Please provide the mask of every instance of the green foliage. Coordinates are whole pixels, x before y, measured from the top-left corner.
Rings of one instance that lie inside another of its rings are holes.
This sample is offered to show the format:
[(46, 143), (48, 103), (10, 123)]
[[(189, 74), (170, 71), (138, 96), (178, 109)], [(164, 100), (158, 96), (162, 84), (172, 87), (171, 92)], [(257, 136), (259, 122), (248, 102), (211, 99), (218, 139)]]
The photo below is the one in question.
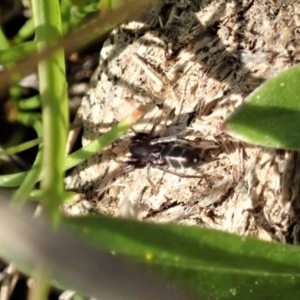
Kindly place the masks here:
[[(123, 120), (113, 127), (106, 133), (91, 142), (87, 145), (72, 153), (65, 158), (64, 162), (61, 166), (62, 170), (65, 171), (77, 165), (98, 153), (111, 144), (125, 132), (130, 129), (134, 123), (143, 115), (143, 110), (135, 110), (135, 118), (128, 117)], [(5, 175), (0, 176), (0, 187), (17, 187), (21, 185), (29, 174), (25, 172), (19, 172), (21, 173)], [(15, 153), (24, 149), (28, 145), (26, 144), (33, 145), (37, 144), (34, 142), (12, 147), (2, 153)], [(36, 176), (33, 183), (35, 183), (40, 180), (41, 180), (41, 176)], [(38, 165), (34, 165), (36, 168), (41, 167), (39, 163)], [(35, 130), (40, 134), (41, 134), (41, 130)], [(41, 124), (37, 122), (36, 123), (33, 127), (39, 127), (35, 125), (37, 124)]]
[(0, 64), (6, 64), (11, 63), (18, 60), (27, 55), (36, 51), (36, 44), (33, 40), (29, 42), (25, 42), (9, 48), (0, 51)]
[(298, 150), (300, 149), (300, 140), (298, 134), (300, 131), (300, 87), (299, 83), (300, 73), (300, 65), (297, 65), (269, 80), (258, 88), (252, 93), (247, 98), (244, 102), (228, 119), (224, 125), (230, 134), (244, 141), (254, 144), (268, 147)]
[[(198, 296), (208, 299), (279, 299), (288, 294), (288, 299), (298, 299), (300, 294), (297, 289), (300, 282), (298, 249), (292, 246), (264, 242), (248, 238), (243, 238), (202, 228), (167, 225), (147, 224), (134, 221), (96, 216), (72, 219), (64, 218), (59, 226), (69, 235), (75, 234), (82, 237), (86, 243), (97, 249), (104, 249), (139, 263), (154, 273), (167, 278), (172, 282), (188, 289)], [(85, 147), (65, 158), (64, 151), (68, 129), (67, 98), (65, 94), (66, 82), (64, 67), (64, 52), (54, 50), (38, 65), (41, 88), (41, 99), (36, 97), (26, 104), (16, 93), (11, 92), (16, 111), (16, 120), (34, 128), (43, 141), (32, 169), (26, 173), (0, 176), (0, 187), (20, 187), (13, 198), (25, 201), (33, 191), (36, 182), (42, 179), (42, 190), (35, 194), (44, 204), (53, 220), (57, 221), (59, 214), (59, 205), (70, 199), (70, 194), (63, 191), (63, 176), (65, 170), (76, 165), (100, 151), (119, 137), (138, 119), (130, 120), (126, 119), (111, 130)], [(229, 133), (247, 142), (263, 146), (298, 150), (300, 146), (298, 131), (300, 127), (300, 105), (298, 81), (300, 73), (298, 65), (270, 80), (254, 91), (226, 122), (224, 126)], [(9, 70), (14, 68), (16, 62), (31, 54), (43, 53), (44, 48), (50, 48), (60, 42), (67, 47), (67, 40), (60, 40), (62, 33), (66, 33), (80, 25), (89, 17), (101, 10), (101, 17), (114, 20), (100, 27), (98, 32), (104, 32), (122, 19), (117, 1), (74, 1), (69, 0), (57, 1), (45, 1), (37, 0), (33, 1), (35, 24), (31, 18), (13, 39), (14, 45), (10, 46), (1, 30), (0, 39), (0, 65), (5, 64)], [(6, 259), (10, 259), (23, 266), (27, 263), (22, 247), (12, 247), (0, 252)], [(27, 144), (8, 148), (5, 153), (15, 153), (29, 146)], [(137, 5), (141, 6), (140, 2), (130, 2), (120, 8), (125, 10)], [(61, 265), (61, 262), (57, 259), (48, 264), (46, 269)], [(34, 113), (30, 110), (42, 107), (42, 115)], [(22, 70), (12, 73), (13, 79), (19, 78)], [(35, 261), (44, 263), (44, 257), (37, 257)], [(26, 270), (32, 274), (32, 265), (27, 265)], [(81, 47), (81, 35), (76, 38)], [(84, 278), (78, 277), (78, 282), (84, 282)], [(36, 40), (28, 40), (36, 35)], [(64, 285), (63, 279), (59, 285)], [(30, 56), (27, 63), (31, 63)]]
[(83, 237), (87, 242), (95, 247), (105, 249), (118, 255), (122, 255), (141, 263), (154, 272), (196, 293), (199, 299), (242, 299), (281, 299), (283, 295), (289, 295), (287, 299), (298, 299), (300, 295), (297, 287), (300, 282), (300, 253), (297, 247), (260, 241), (252, 238), (240, 237), (227, 233), (196, 227), (190, 227), (175, 225), (163, 225), (144, 223), (132, 220), (117, 219), (101, 216), (87, 217), (66, 219), (62, 222), (71, 228), (73, 232)]
[(66, 33), (70, 30), (74, 28), (80, 23), (84, 21), (87, 17), (93, 13), (97, 13), (99, 9), (100, 1), (98, 0), (88, 1), (84, 0), (78, 1), (65, 0), (61, 1), (61, 13), (62, 17), (63, 29), (64, 33)]

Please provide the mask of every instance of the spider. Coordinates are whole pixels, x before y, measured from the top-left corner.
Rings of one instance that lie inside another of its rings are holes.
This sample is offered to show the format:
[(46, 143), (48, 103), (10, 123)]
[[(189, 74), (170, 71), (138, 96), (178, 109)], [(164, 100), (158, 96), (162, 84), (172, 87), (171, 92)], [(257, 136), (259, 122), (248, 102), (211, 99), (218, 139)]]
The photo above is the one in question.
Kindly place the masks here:
[(142, 133), (136, 133), (131, 142), (129, 149), (131, 156), (130, 160), (128, 161), (128, 165), (132, 168), (142, 168), (147, 167), (147, 179), (152, 186), (155, 186), (150, 179), (150, 167), (156, 168), (168, 173), (181, 177), (190, 178), (203, 178), (203, 176), (195, 175), (188, 175), (165, 168), (166, 165), (178, 169), (183, 169), (195, 166), (200, 163), (200, 157), (197, 150), (190, 147), (187, 144), (189, 140), (175, 136), (165, 137), (160, 137), (154, 136), (155, 128), (157, 126), (154, 126), (149, 134), (141, 132)]

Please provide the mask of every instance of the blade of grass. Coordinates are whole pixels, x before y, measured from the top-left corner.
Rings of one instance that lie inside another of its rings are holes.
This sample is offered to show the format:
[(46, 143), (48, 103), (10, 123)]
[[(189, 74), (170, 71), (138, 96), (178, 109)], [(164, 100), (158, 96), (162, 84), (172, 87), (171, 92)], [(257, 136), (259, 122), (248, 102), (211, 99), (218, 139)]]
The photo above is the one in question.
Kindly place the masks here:
[(112, 252), (117, 256), (124, 256), (143, 264), (146, 269), (172, 280), (173, 284), (188, 288), (199, 297), (195, 299), (241, 299), (245, 300), (264, 299), (281, 300), (283, 295), (288, 295), (289, 300), (299, 300), (300, 292), (298, 288), (300, 281), (300, 253), (298, 247), (290, 245), (260, 241), (252, 238), (242, 237), (227, 233), (196, 226), (185, 226), (173, 224), (156, 224), (131, 220), (114, 218), (102, 215), (92, 216), (63, 219), (62, 226), (67, 225), (77, 235), (84, 238), (89, 245)]
[(40, 144), (42, 142), (42, 138), (36, 138), (36, 139), (25, 142), (15, 146), (12, 146), (6, 149), (2, 150), (0, 150), (0, 157), (3, 155), (12, 155), (29, 149)]
[[(42, 165), (42, 160), (43, 156), (42, 145), (40, 145), (38, 152), (32, 167), (27, 173), (25, 177), (20, 186), (14, 195), (14, 200), (20, 204), (24, 202), (27, 198), (32, 190), (39, 177), (41, 173)], [(34, 128), (38, 136), (41, 137), (43, 128), (39, 113), (38, 115), (30, 113), (26, 113), (20, 114), (19, 112), (18, 116), (19, 122)]]
[(111, 254), (106, 251), (93, 249), (77, 236), (60, 228), (54, 230), (45, 219), (43, 223), (33, 219), (30, 213), (24, 209), (21, 213), (17, 213), (6, 207), (5, 203), (9, 202), (8, 197), (3, 196), (3, 190), (0, 194), (0, 218), (1, 222), (0, 231), (0, 238), (1, 242), (0, 253), (3, 258), (7, 260), (12, 260), (17, 265), (18, 269), (32, 275), (36, 267), (41, 265), (55, 281), (57, 287), (67, 287), (81, 292), (86, 295), (90, 295), (102, 300), (137, 300), (168, 299), (177, 300), (190, 299), (187, 295), (183, 295), (179, 290), (175, 289), (169, 284), (161, 281), (138, 268), (133, 264)]
[[(11, 49), (9, 42), (4, 34), (1, 27), (0, 28), (0, 50), (3, 50), (0, 52), (10, 52), (10, 47)], [(21, 89), (18, 85), (14, 84), (12, 84), (9, 89), (10, 93), (11, 100), (13, 100), (13, 101), (19, 98), (19, 96), (21, 93)], [(8, 63), (6, 67), (13, 68), (11, 69), (15, 68), (15, 62)], [(13, 76), (16, 81), (18, 76), (14, 76), (12, 74), (12, 78)], [(1, 79), (0, 81), (1, 83)]]
[(275, 77), (270, 79), (251, 93), (245, 100), (229, 117), (223, 125), (222, 129), (226, 130), (231, 135), (244, 141), (252, 144), (270, 147), (294, 150), (300, 150), (300, 144), (299, 134), (300, 126), (300, 89), (299, 85), (300, 69), (300, 64), (295, 66), (281, 73)]
[[(2, 49), (0, 52), (0, 64), (6, 64), (15, 62), (20, 59), (27, 55), (36, 51), (36, 42), (34, 41), (29, 41), (31, 42), (26, 42), (22, 44), (11, 47), (7, 49)], [(0, 41), (0, 45), (1, 43), (3, 41)]]
[[(73, 167), (99, 152), (112, 143), (117, 139), (129, 129), (143, 116), (145, 112), (145, 108), (141, 108), (134, 111), (134, 112), (125, 118), (120, 122), (116, 125), (112, 127), (112, 129), (95, 140), (86, 146), (80, 149), (68, 156), (64, 162), (63, 169), (67, 170)], [(0, 176), (0, 187), (16, 187), (20, 185), (26, 176), (27, 172), (19, 172), (21, 173)]]
[(118, 138), (126, 131), (129, 129), (144, 115), (145, 111), (143, 108), (135, 110), (132, 114), (125, 118), (120, 122), (116, 125), (109, 131), (93, 141), (84, 147), (71, 154), (66, 158), (65, 163), (65, 169), (69, 169), (77, 165), (90, 157), (112, 143)]
[(34, 34), (34, 22), (33, 18), (31, 18), (26, 21), (26, 22), (18, 32), (16, 36), (14, 37), (13, 42), (14, 44), (18, 44), (26, 40), (30, 39)]
[[(59, 206), (62, 202), (64, 198), (64, 185), (63, 181), (64, 175), (63, 165), (64, 161), (64, 153), (67, 139), (68, 123), (69, 118), (68, 113), (68, 105), (66, 89), (65, 64), (64, 52), (61, 48), (46, 60), (41, 61), (38, 66), (38, 75), (39, 79), (40, 95), (42, 106), (43, 128), (43, 157), (42, 180), (41, 184), (44, 194), (44, 204), (54, 223), (57, 223), (59, 219)], [(43, 1), (33, 0), (32, 4), (34, 15), (37, 47), (39, 52), (55, 44), (62, 35), (62, 28), (59, 0)]]
[(1, 27), (0, 28), (0, 50), (5, 50), (10, 48), (10, 47), (9, 43)]
[(37, 267), (35, 271), (35, 275), (34, 277), (35, 281), (33, 285), (30, 290), (29, 299), (30, 300), (48, 300), (49, 298), (49, 288), (50, 290), (48, 271), (44, 264), (40, 262)]

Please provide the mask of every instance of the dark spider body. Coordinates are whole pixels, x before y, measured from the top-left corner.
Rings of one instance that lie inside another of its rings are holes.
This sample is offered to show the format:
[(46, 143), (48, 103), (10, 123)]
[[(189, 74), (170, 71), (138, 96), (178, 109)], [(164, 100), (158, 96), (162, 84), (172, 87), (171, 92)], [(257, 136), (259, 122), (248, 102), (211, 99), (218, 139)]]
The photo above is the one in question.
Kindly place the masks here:
[(187, 146), (176, 144), (167, 144), (166, 147), (161, 150), (160, 155), (161, 160), (166, 164), (167, 164), (172, 167), (177, 168), (182, 168), (180, 169), (188, 168), (192, 167), (196, 165), (200, 162), (200, 158), (197, 152), (193, 149)]
[(166, 165), (178, 169), (183, 169), (195, 166), (200, 162), (200, 157), (197, 150), (185, 145), (190, 141), (176, 136), (170, 137), (153, 137), (153, 133), (155, 129), (155, 125), (150, 134), (144, 133), (136, 133), (130, 145), (129, 150), (132, 159), (127, 163), (136, 168), (141, 168), (148, 167), (147, 177), (149, 182), (153, 185), (149, 177), (149, 168), (153, 167), (180, 177), (198, 178), (202, 178), (202, 176), (194, 175), (188, 175), (174, 171), (165, 168)]
[(138, 168), (142, 168), (147, 166), (149, 164), (151, 165), (162, 164), (158, 161), (160, 161), (160, 154), (164, 147), (160, 144), (156, 144), (152, 145), (151, 142), (151, 138), (148, 134), (142, 133), (138, 133), (133, 139), (133, 140), (129, 148), (129, 152), (131, 153), (133, 160), (129, 163), (131, 164)]

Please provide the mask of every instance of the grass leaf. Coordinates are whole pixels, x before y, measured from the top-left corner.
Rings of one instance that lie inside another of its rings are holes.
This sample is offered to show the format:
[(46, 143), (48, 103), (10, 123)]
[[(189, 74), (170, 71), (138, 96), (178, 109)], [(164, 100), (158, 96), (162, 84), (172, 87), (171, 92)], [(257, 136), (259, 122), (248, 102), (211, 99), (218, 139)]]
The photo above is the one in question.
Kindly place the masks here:
[(269, 80), (258, 88), (251, 94), (246, 99), (242, 105), (231, 115), (225, 123), (224, 127), (231, 135), (250, 143), (270, 147), (296, 150), (300, 149), (300, 141), (299, 137), (300, 127), (300, 87), (299, 83), (300, 71), (300, 65), (296, 65), (290, 69)]
[(162, 225), (146, 223), (131, 220), (117, 219), (101, 216), (89, 217), (66, 219), (62, 222), (68, 225), (77, 234), (83, 237), (91, 244), (99, 248), (108, 250), (118, 255), (124, 255), (145, 265), (155, 273), (160, 274), (178, 284), (185, 287), (194, 292), (199, 296), (205, 296), (209, 299), (227, 299), (233, 297), (237, 299), (281, 299), (283, 295), (289, 295), (287, 299), (299, 299), (300, 291), (296, 288), (300, 283), (300, 253), (298, 248), (293, 246), (260, 241), (250, 238), (240, 237), (226, 233), (197, 227), (188, 227), (176, 225)]

